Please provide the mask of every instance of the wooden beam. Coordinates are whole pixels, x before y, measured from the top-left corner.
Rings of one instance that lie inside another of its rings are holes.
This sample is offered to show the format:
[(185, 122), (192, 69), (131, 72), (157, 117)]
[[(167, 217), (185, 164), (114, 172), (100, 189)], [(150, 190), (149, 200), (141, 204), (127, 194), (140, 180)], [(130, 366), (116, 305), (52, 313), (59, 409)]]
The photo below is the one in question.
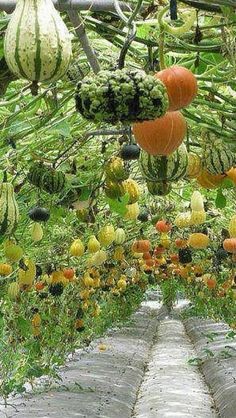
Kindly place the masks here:
[(182, 0), (180, 1), (191, 6), (195, 7), (196, 9), (209, 11), (216, 12), (221, 12), (221, 6), (228, 6), (233, 8), (236, 9), (236, 0)]

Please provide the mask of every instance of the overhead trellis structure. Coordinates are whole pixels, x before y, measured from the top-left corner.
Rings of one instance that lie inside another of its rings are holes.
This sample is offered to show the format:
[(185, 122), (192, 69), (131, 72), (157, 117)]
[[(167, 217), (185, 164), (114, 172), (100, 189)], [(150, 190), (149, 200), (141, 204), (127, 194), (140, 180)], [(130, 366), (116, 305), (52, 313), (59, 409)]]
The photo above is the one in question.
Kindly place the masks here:
[[(82, 11), (89, 10), (98, 12), (99, 11), (115, 11), (115, 5), (113, 0), (52, 0), (57, 10), (62, 11), (73, 10)], [(16, 0), (0, 0), (0, 10), (7, 11), (5, 12), (11, 13), (14, 9), (16, 4)], [(120, 2), (120, 6), (122, 10), (131, 10), (128, 4), (124, 2)]]
[(235, 0), (181, 0), (184, 1), (182, 2), (201, 10), (212, 11), (221, 11), (221, 7), (225, 6), (227, 7), (231, 7), (235, 9), (236, 9), (236, 4)]

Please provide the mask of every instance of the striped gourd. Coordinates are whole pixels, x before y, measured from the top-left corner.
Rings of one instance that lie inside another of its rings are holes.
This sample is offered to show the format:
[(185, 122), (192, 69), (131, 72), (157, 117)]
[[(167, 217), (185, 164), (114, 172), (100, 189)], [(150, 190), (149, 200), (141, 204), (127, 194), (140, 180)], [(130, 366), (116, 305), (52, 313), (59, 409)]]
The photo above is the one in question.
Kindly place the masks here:
[(12, 15), (6, 31), (4, 47), (5, 58), (10, 70), (20, 78), (36, 81), (53, 82), (59, 79), (67, 70), (70, 60), (72, 51), (70, 34), (59, 14), (55, 9), (51, 0), (18, 0), (15, 10)]
[(146, 182), (149, 193), (153, 195), (164, 196), (168, 195), (170, 193), (171, 189), (171, 184), (164, 181), (160, 182), (154, 182), (148, 181)]
[(187, 151), (185, 145), (181, 144), (179, 148), (175, 152), (168, 156), (154, 156), (149, 154), (145, 151), (141, 150), (139, 161), (141, 171), (143, 176), (145, 180), (153, 182), (170, 181), (176, 181), (182, 178), (186, 173), (188, 162), (188, 156)]
[(61, 171), (57, 170), (47, 167), (40, 163), (34, 163), (30, 168), (28, 175), (28, 179), (31, 184), (44, 190), (45, 192), (53, 194), (59, 193), (63, 190), (65, 183), (65, 174)]
[(14, 189), (12, 184), (7, 182), (3, 182), (0, 187), (0, 236), (7, 235), (11, 235), (16, 228), (19, 218), (19, 212), (18, 205), (15, 198)]
[(233, 154), (229, 148), (229, 147), (224, 144), (220, 140), (216, 140), (215, 142), (207, 147), (206, 148), (203, 157), (203, 163), (204, 167), (209, 173), (214, 174), (223, 174), (227, 171), (230, 170), (233, 165), (233, 163), (234, 159)]

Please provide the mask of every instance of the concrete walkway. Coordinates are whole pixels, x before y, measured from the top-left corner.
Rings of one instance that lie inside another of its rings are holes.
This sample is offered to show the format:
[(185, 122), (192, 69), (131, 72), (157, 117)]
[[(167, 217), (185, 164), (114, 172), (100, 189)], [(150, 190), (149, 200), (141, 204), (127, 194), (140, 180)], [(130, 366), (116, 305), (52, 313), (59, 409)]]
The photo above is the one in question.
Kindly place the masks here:
[[(0, 409), (0, 418), (70, 418), (74, 417), (89, 418), (236, 418), (236, 391), (235, 380), (236, 364), (231, 357), (225, 366), (226, 358), (218, 359), (212, 364), (212, 359), (205, 358), (202, 370), (190, 364), (189, 360), (200, 356), (206, 344), (202, 331), (206, 334), (209, 326), (211, 331), (217, 327), (219, 334), (219, 341), (213, 343), (212, 349), (219, 347), (223, 348), (227, 342), (226, 336), (229, 330), (224, 324), (216, 324), (211, 321), (204, 321), (194, 318), (183, 323), (178, 316), (182, 305), (177, 306), (174, 316), (168, 316), (167, 310), (160, 305), (158, 293), (147, 293), (148, 299), (131, 318), (127, 325), (119, 329), (109, 331), (105, 337), (95, 341), (85, 350), (80, 350), (61, 372), (62, 381), (39, 393), (29, 394), (14, 401), (14, 406), (10, 406), (6, 409)], [(223, 362), (226, 369), (222, 375)], [(220, 384), (224, 394), (221, 395)], [(99, 347), (102, 342), (103, 350)]]

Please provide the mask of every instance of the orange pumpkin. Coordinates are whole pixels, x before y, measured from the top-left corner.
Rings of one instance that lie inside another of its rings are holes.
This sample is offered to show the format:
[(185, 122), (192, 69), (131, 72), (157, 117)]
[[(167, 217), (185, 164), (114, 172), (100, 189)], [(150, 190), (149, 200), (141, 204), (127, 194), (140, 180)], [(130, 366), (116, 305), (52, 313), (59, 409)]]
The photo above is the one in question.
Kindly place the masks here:
[(183, 140), (186, 134), (187, 128), (187, 124), (185, 119), (183, 115), (179, 112), (167, 112), (163, 117), (156, 119), (152, 121), (145, 121), (141, 123), (135, 123), (133, 126), (133, 133), (136, 141), (141, 148), (147, 152), (152, 155), (161, 155), (166, 156), (172, 153), (179, 147)]
[(165, 248), (163, 246), (159, 246), (155, 248), (154, 251), (154, 255), (157, 256), (158, 256), (164, 253), (165, 252)]
[(143, 259), (146, 260), (150, 260), (152, 257), (150, 253), (151, 252), (147, 252), (143, 253)]
[(236, 252), (236, 238), (229, 238), (225, 239), (223, 243), (223, 247), (227, 252), (235, 254)]
[(71, 280), (73, 279), (74, 275), (74, 269), (72, 268), (67, 268), (63, 270), (63, 274), (66, 279)]
[(41, 281), (37, 282), (35, 285), (35, 289), (38, 291), (40, 291), (44, 289), (45, 285), (45, 283)]
[(214, 175), (210, 173), (205, 170), (202, 170), (200, 176), (197, 177), (197, 182), (204, 188), (209, 189), (213, 189), (218, 187), (222, 182), (225, 177), (225, 175), (221, 175), (221, 174)]
[(206, 284), (209, 290), (210, 289), (215, 289), (217, 284), (216, 279), (212, 277), (206, 279)]
[(134, 242), (132, 246), (132, 251), (136, 253), (145, 253), (149, 252), (151, 248), (149, 240), (138, 240)]
[(161, 220), (157, 222), (155, 226), (156, 230), (161, 233), (165, 233), (169, 232), (172, 228), (171, 222), (170, 224), (169, 222), (165, 220)]
[(188, 106), (196, 96), (198, 90), (196, 77), (194, 75), (191, 71), (183, 67), (179, 66), (173, 66), (173, 67), (165, 69), (155, 74), (155, 77), (162, 81), (164, 84), (166, 86), (169, 100), (169, 111), (175, 111)]
[(149, 259), (145, 260), (145, 262), (146, 266), (151, 267), (155, 264), (155, 261), (152, 259)]

